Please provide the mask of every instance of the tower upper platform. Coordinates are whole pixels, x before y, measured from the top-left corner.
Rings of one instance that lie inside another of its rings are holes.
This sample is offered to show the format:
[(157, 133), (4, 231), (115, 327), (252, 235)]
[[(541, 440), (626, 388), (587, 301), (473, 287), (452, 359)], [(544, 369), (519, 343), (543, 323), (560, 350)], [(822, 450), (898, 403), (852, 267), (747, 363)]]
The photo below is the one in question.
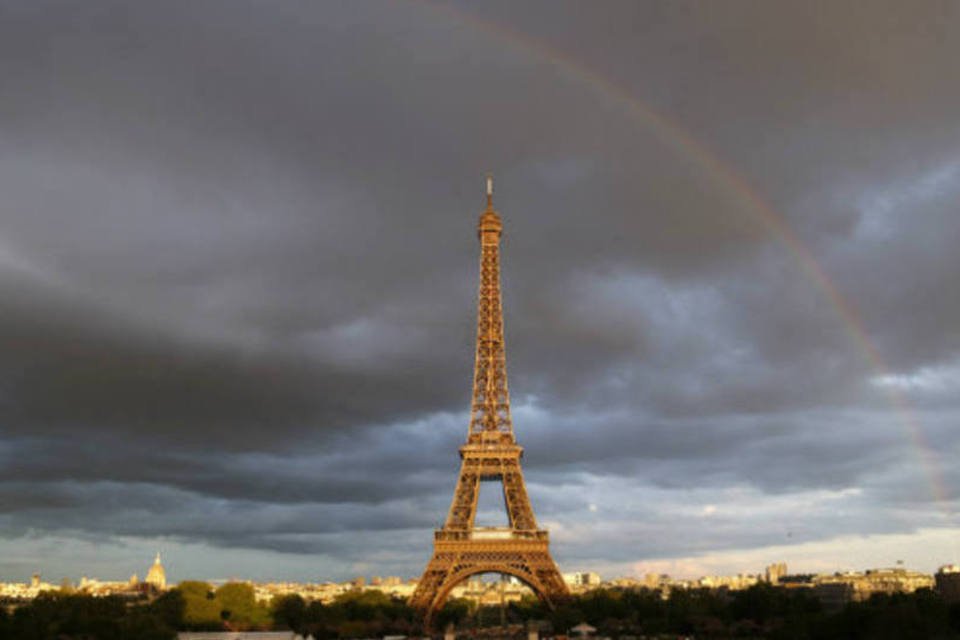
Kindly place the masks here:
[(500, 216), (494, 209), (492, 204), (493, 186), (493, 181), (492, 176), (487, 176), (487, 201), (486, 208), (480, 216), (478, 223), (478, 236), (484, 245), (490, 241), (497, 242), (502, 233), (503, 225)]

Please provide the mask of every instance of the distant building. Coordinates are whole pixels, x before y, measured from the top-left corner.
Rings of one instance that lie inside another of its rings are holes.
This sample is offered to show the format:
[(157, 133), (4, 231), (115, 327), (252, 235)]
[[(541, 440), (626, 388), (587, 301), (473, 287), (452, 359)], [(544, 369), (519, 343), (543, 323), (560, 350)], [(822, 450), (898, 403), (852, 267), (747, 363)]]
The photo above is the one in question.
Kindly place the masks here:
[(859, 602), (867, 600), (874, 593), (911, 593), (919, 589), (934, 587), (934, 580), (932, 576), (898, 567), (889, 569), (873, 569), (860, 573), (852, 572), (821, 576), (815, 578), (814, 592), (824, 605), (829, 608), (841, 606), (849, 602)]
[(815, 574), (787, 574), (779, 578), (776, 586), (786, 589), (814, 589), (814, 584)]
[(834, 582), (820, 582), (814, 586), (814, 593), (823, 606), (827, 610), (836, 610), (841, 608), (847, 604), (856, 600), (855, 595), (854, 583), (851, 581), (836, 581)]
[(764, 572), (765, 581), (773, 585), (779, 584), (781, 578), (787, 575), (787, 566), (785, 562), (780, 562), (769, 565), (765, 569), (765, 574)]
[(662, 574), (648, 573), (643, 575), (642, 585), (649, 589), (656, 589), (662, 586), (670, 583), (671, 579), (668, 574)]
[(455, 586), (450, 593), (451, 597), (469, 600), (478, 604), (494, 606), (503, 603), (520, 602), (525, 595), (532, 595), (530, 588), (520, 581), (512, 577), (507, 576), (495, 581), (488, 582), (476, 577), (467, 580)]
[(573, 573), (567, 573), (562, 576), (567, 585), (575, 589), (587, 589), (599, 587), (601, 579), (598, 573), (592, 572), (577, 572)]
[(734, 591), (746, 589), (757, 584), (760, 580), (759, 576), (751, 574), (739, 574), (731, 576), (703, 576), (698, 581), (698, 586), (714, 589), (725, 589)]
[(937, 591), (946, 602), (960, 602), (960, 566), (954, 565), (946, 565), (939, 568), (934, 578)]
[(41, 577), (39, 573), (34, 573), (29, 583), (0, 583), (0, 598), (14, 601), (23, 600), (29, 600), (34, 598), (42, 592), (57, 589), (54, 585), (42, 582)]
[(159, 551), (156, 556), (153, 564), (148, 571), (147, 575), (144, 582), (149, 585), (160, 591), (166, 590), (166, 580), (165, 571), (162, 565)]

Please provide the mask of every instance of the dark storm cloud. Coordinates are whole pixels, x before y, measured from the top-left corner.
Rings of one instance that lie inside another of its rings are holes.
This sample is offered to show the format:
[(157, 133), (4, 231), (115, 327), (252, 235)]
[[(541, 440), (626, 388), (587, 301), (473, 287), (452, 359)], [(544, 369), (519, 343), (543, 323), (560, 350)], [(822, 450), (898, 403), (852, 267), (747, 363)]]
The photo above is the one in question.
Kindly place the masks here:
[[(162, 487), (108, 483), (75, 486), (11, 483), (4, 493), (31, 497), (32, 503), (10, 514), (0, 515), (0, 530), (5, 537), (23, 535), (28, 532), (67, 529), (86, 537), (106, 539), (116, 536), (162, 537), (179, 540), (237, 547), (265, 548), (295, 553), (324, 553), (332, 534), (373, 528), (385, 532), (413, 527), (424, 528), (435, 523), (411, 503), (393, 502), (375, 507), (347, 504), (311, 507), (274, 505), (244, 501), (210, 500)], [(64, 527), (64, 518), (77, 525)]]
[[(443, 517), (453, 485), (469, 396), (476, 252), (472, 226), (482, 201), (478, 176), (493, 169), (507, 230), (504, 242), (506, 325), (515, 418), (538, 510), (562, 529), (583, 518), (597, 482), (621, 502), (658, 505), (628, 512), (649, 529), (614, 518), (596, 539), (609, 541), (610, 561), (780, 542), (784, 531), (756, 523), (789, 512), (791, 499), (845, 503), (843, 519), (826, 506), (813, 508), (797, 540), (910, 528), (877, 512), (916, 504), (918, 520), (932, 522), (930, 479), (909, 470), (911, 433), (893, 393), (905, 392), (920, 417), (920, 438), (943, 453), (960, 450), (954, 431), (960, 308), (956, 291), (960, 146), (960, 88), (951, 82), (957, 7), (946, 3), (855, 5), (608, 3), (599, 11), (568, 3), (360, 4), (175, 2), (156, 4), (0, 3), (0, 482), (4, 536), (63, 530), (75, 535), (191, 538), (223, 546), (360, 557), (360, 538), (389, 530), (404, 551)], [(789, 243), (764, 221), (758, 205), (703, 159), (710, 152), (736, 172), (791, 226), (863, 326), (834, 304)], [(704, 501), (756, 502), (758, 512), (737, 511), (710, 540), (695, 537), (702, 513), (671, 513), (669, 495), (705, 488)], [(709, 152), (691, 147), (642, 113), (648, 107), (667, 115)], [(591, 558), (584, 538), (572, 535), (559, 548), (571, 557)], [(881, 370), (863, 341), (871, 341), (890, 370)], [(412, 573), (416, 561), (388, 561)]]
[[(324, 369), (300, 354), (199, 344), (148, 326), (121, 326), (116, 318), (90, 309), (73, 295), (61, 300), (49, 294), (23, 294), (24, 282), (1, 283), (0, 290), (7, 292), (0, 321), (0, 343), (5, 357), (0, 367), (6, 387), (0, 417), (10, 435), (126, 434), (147, 440), (162, 440), (171, 448), (209, 446), (230, 450), (271, 449), (315, 439), (329, 429), (361, 426), (386, 418), (419, 413), (421, 401), (450, 391), (449, 375), (442, 371), (423, 389), (426, 378), (417, 379), (376, 365), (360, 371), (349, 363), (332, 362)], [(417, 369), (421, 358), (412, 353), (403, 363)], [(369, 402), (377, 396), (384, 405)]]

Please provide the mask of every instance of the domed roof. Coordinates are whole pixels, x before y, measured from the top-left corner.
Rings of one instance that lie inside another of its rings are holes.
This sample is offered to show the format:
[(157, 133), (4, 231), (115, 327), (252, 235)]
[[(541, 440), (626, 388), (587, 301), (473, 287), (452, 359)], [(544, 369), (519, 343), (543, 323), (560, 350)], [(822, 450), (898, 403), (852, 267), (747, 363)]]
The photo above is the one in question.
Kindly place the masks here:
[(145, 579), (146, 583), (153, 585), (160, 589), (164, 589), (166, 586), (166, 582), (165, 571), (161, 563), (160, 553), (158, 552), (153, 564), (150, 568)]

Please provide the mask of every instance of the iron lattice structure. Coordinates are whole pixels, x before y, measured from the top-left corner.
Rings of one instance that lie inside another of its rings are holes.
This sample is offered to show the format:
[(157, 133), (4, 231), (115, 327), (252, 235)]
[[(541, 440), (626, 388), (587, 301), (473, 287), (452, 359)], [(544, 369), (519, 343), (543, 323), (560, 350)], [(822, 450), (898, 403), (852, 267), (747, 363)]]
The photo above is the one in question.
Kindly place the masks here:
[[(461, 467), (451, 507), (443, 528), (435, 531), (433, 554), (410, 601), (423, 615), (425, 628), (430, 629), (432, 615), (443, 605), (454, 586), (473, 575), (484, 573), (500, 573), (514, 576), (524, 582), (550, 606), (568, 595), (568, 590), (550, 554), (548, 532), (538, 528), (525, 486), (520, 461), (524, 450), (516, 442), (511, 418), (505, 354), (499, 256), (502, 221), (492, 205), (492, 179), (487, 179), (487, 209), (479, 216), (478, 231), (481, 248), (476, 355), (470, 423), (466, 444), (460, 447)], [(475, 527), (475, 520), (481, 481), (499, 481), (502, 485), (509, 525), (503, 528)]]

